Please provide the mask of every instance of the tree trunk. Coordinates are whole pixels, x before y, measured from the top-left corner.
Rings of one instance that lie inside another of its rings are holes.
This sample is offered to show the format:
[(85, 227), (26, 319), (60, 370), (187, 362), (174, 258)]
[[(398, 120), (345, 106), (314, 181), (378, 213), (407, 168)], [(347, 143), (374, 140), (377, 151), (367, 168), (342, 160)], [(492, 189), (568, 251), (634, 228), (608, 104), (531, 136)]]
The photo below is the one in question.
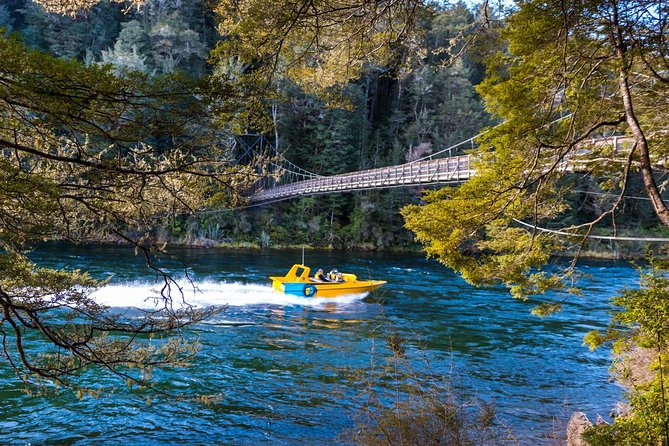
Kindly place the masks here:
[(665, 227), (669, 228), (669, 210), (663, 200), (658, 186), (654, 178), (649, 151), (648, 142), (644, 133), (635, 114), (633, 105), (631, 92), (628, 80), (628, 70), (626, 56), (625, 58), (626, 47), (619, 22), (618, 15), (617, 3), (613, 1), (614, 25), (614, 42), (616, 50), (616, 54), (621, 64), (619, 76), (619, 85), (623, 102), (626, 121), (635, 139), (635, 143), (639, 154), (640, 170), (645, 188), (650, 199), (655, 212)]
[(639, 154), (640, 170), (645, 188), (650, 199), (655, 212), (665, 226), (669, 228), (669, 210), (662, 198), (658, 185), (654, 178), (650, 157), (648, 143), (634, 112), (628, 83), (622, 69), (621, 71), (620, 82), (625, 114), (627, 123), (635, 139), (635, 143)]
[(276, 102), (273, 102), (271, 109), (274, 130), (275, 142), (275, 151), (280, 154), (279, 140), (278, 117), (278, 106)]

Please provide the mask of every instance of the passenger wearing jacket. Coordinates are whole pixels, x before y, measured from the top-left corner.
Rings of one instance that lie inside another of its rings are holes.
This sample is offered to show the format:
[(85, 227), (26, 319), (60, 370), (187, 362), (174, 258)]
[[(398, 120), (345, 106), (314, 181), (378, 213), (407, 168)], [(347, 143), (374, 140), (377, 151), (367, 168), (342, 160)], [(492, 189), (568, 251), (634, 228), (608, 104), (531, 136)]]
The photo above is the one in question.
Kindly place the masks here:
[(342, 274), (336, 269), (332, 269), (334, 270), (331, 270), (328, 276), (330, 282), (343, 282)]
[(318, 269), (318, 270), (314, 276), (314, 280), (318, 282), (327, 282), (328, 280), (325, 275), (323, 270), (322, 269)]

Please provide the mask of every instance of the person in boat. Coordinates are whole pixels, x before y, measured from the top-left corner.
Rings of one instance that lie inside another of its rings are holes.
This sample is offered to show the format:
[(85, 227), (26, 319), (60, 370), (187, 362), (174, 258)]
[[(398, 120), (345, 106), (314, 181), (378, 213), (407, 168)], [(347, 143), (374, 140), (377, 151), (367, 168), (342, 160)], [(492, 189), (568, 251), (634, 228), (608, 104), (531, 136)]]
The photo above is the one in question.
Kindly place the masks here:
[(314, 276), (314, 280), (318, 282), (328, 282), (328, 280), (324, 273), (323, 269), (318, 269), (318, 270)]
[(342, 277), (342, 275), (336, 268), (332, 270), (331, 270), (328, 276), (329, 276), (329, 281), (332, 282), (339, 283), (344, 281)]

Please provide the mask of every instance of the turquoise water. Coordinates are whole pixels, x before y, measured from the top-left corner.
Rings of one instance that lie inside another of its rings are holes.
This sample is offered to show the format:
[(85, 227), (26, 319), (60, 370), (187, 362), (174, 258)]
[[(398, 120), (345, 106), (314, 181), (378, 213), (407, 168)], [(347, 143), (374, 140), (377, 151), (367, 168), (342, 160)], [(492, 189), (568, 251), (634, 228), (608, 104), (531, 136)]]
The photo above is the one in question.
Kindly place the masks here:
[[(389, 284), (372, 294), (329, 299), (312, 299), (274, 294), (266, 276), (281, 274), (302, 257), (298, 251), (235, 251), (211, 249), (181, 249), (176, 251), (199, 289), (196, 293), (186, 286), (186, 299), (200, 305), (229, 305), (225, 312), (189, 329), (202, 340), (203, 347), (194, 365), (187, 369), (157, 372), (153, 376), (166, 389), (187, 394), (223, 394), (221, 402), (213, 406), (152, 396), (152, 405), (145, 402), (147, 394), (129, 390), (108, 375), (92, 371), (85, 378), (100, 385), (117, 385), (119, 390), (102, 398), (84, 397), (81, 401), (69, 391), (47, 396), (27, 396), (4, 364), (0, 363), (0, 444), (108, 444), (157, 445), (180, 444), (332, 444), (346, 442), (339, 434), (352, 427), (365, 397), (360, 372), (369, 371), (371, 362), (381, 363), (390, 355), (383, 342), (393, 331), (408, 339), (407, 354), (413, 358), (425, 357), (437, 374), (454, 375), (465, 393), (495, 403), (500, 421), (512, 428), (523, 444), (540, 444), (576, 410), (606, 416), (622, 391), (608, 380), (609, 353), (604, 349), (590, 353), (581, 341), (587, 331), (607, 326), (609, 299), (619, 287), (635, 283), (638, 274), (625, 263), (586, 263), (580, 268), (592, 276), (585, 283), (585, 297), (570, 301), (561, 313), (543, 320), (529, 315), (530, 305), (512, 300), (503, 288), (479, 289), (470, 286), (437, 263), (412, 254), (375, 254), (340, 252), (307, 252), (307, 264), (387, 280)], [(150, 308), (157, 278), (129, 248), (112, 246), (71, 246), (58, 244), (39, 248), (31, 256), (39, 265), (86, 269), (99, 278), (113, 276), (109, 285), (95, 295), (100, 302), (113, 307)], [(167, 260), (161, 265), (178, 277), (184, 274), (183, 266)]]

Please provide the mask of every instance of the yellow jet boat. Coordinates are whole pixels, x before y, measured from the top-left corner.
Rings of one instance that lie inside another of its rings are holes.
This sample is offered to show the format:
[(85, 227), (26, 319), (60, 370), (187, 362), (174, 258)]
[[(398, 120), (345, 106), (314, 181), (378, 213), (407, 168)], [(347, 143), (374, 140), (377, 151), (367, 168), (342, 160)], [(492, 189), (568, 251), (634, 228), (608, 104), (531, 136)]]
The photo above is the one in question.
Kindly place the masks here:
[(341, 281), (335, 282), (331, 282), (319, 281), (310, 276), (310, 268), (300, 264), (294, 264), (285, 276), (271, 276), (272, 284), (273, 288), (278, 291), (287, 294), (309, 297), (334, 297), (349, 294), (355, 294), (373, 291), (379, 288), (388, 282), (377, 280), (358, 280), (355, 274), (341, 273)]

